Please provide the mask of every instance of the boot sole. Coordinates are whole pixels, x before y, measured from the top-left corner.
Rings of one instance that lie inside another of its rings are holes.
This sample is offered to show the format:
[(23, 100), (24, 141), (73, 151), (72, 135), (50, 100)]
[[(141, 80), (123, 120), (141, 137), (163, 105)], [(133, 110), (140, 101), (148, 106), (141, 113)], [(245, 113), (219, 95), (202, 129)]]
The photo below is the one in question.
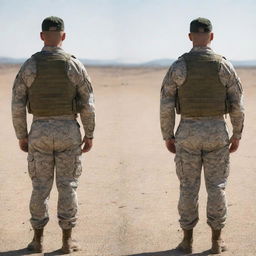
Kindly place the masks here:
[(219, 254), (223, 252), (226, 252), (227, 250), (227, 248), (226, 247), (222, 247), (217, 250), (210, 249), (212, 250), (210, 250), (212, 254)]
[(43, 251), (42, 249), (38, 249), (28, 248), (27, 246), (27, 250), (31, 252), (40, 253), (44, 252)]
[(65, 249), (61, 248), (60, 251), (65, 254), (68, 254), (74, 252), (81, 251), (81, 248), (77, 248)]
[(187, 254), (191, 254), (193, 252), (192, 248), (186, 249), (182, 247), (178, 247), (180, 246), (176, 247), (176, 250), (178, 250)]

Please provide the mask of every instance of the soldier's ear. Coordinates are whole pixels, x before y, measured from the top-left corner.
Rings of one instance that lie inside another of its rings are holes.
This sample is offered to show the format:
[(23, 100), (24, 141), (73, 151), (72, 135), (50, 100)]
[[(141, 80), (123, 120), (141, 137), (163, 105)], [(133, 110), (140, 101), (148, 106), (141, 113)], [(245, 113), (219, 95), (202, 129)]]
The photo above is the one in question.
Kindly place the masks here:
[(190, 32), (188, 35), (188, 36), (190, 40), (191, 42), (192, 40), (192, 36)]
[(63, 33), (61, 37), (61, 40), (64, 41), (66, 37), (66, 33)]
[(214, 33), (211, 32), (210, 36), (210, 40), (211, 42), (214, 38)]
[(40, 32), (40, 37), (43, 42), (44, 40), (44, 36), (43, 32)]

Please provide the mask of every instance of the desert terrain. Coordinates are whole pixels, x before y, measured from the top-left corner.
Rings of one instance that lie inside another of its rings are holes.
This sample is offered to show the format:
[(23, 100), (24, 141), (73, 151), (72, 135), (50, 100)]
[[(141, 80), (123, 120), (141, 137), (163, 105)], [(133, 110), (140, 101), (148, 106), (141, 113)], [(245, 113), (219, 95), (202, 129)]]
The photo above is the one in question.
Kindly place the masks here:
[[(179, 184), (175, 173), (174, 156), (165, 147), (161, 135), (159, 121), (159, 95), (161, 83), (168, 68), (104, 68), (88, 67), (87, 71), (91, 77), (95, 93), (97, 122), (93, 149), (82, 156), (83, 170), (78, 189), (79, 205), (79, 220), (73, 236), (79, 240), (83, 249), (73, 255), (92, 256), (174, 256), (182, 255), (174, 249), (183, 236), (178, 221), (177, 205), (179, 192)], [(27, 172), (26, 153), (19, 150), (11, 119), (11, 94), (12, 84), (18, 70), (18, 66), (1, 66), (0, 73), (0, 140), (0, 256), (8, 256), (29, 255), (25, 248), (32, 238), (33, 233), (29, 221), (29, 200), (31, 192), (31, 182)], [(256, 256), (256, 163), (256, 69), (237, 69), (242, 81), (245, 97), (246, 119), (243, 136), (239, 150), (231, 156), (231, 168), (228, 186), (226, 190), (229, 208), (227, 223), (223, 236), (230, 250), (222, 255)], [(210, 229), (206, 223), (206, 195), (203, 178), (200, 193), (200, 220), (194, 232), (194, 255), (202, 256), (210, 255), (209, 250), (211, 244)], [(57, 196), (56, 188), (54, 187), (49, 201), (50, 221), (45, 230), (44, 247), (45, 253), (32, 255), (62, 255), (57, 251), (61, 245), (61, 231), (58, 225), (56, 216)], [(229, 121), (228, 130), (232, 131)]]

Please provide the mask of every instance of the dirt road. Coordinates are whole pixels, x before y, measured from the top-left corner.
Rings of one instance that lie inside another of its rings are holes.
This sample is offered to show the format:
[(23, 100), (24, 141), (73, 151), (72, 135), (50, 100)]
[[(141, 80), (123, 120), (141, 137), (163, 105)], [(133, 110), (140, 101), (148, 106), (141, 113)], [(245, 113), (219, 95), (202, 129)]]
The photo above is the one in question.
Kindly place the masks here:
[[(97, 123), (94, 147), (90, 153), (83, 155), (84, 170), (80, 180), (78, 192), (79, 200), (79, 221), (74, 233), (84, 249), (74, 254), (84, 256), (170, 256), (181, 255), (174, 249), (181, 238), (182, 233), (179, 227), (177, 208), (179, 186), (173, 161), (174, 156), (167, 152), (161, 137), (159, 122), (159, 91), (166, 69), (98, 68), (87, 69), (93, 81), (96, 102)], [(27, 173), (26, 154), (19, 150), (12, 126), (10, 114), (11, 87), (18, 68), (1, 68), (0, 73), (0, 103), (1, 119), (0, 134), (1, 138), (0, 149), (0, 203), (0, 256), (19, 255), (29, 255), (25, 248), (32, 237), (32, 232), (29, 221), (29, 211), (28, 207), (31, 190), (31, 183)], [(244, 135), (239, 151), (231, 156), (231, 170), (227, 193), (229, 205), (229, 214), (224, 236), (230, 250), (222, 255), (249, 256), (256, 256), (256, 163), (256, 117), (255, 113), (256, 105), (256, 69), (240, 69), (239, 72), (245, 89), (246, 122)], [(56, 211), (57, 192), (54, 186), (49, 203), (50, 211), (50, 220), (45, 231), (45, 253), (36, 255), (60, 255), (57, 250), (61, 245), (61, 231), (57, 224)], [(195, 251), (194, 255), (209, 255), (210, 242), (210, 230), (206, 223), (205, 211), (206, 203), (206, 194), (203, 180), (200, 195), (200, 221), (196, 227), (194, 243)]]

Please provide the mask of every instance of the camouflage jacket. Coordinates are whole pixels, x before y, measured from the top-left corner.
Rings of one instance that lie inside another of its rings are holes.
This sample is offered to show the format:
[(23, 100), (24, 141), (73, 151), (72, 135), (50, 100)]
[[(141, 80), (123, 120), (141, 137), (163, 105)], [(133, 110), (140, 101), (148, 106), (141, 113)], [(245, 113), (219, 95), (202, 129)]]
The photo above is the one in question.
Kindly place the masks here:
[[(15, 79), (12, 92), (12, 118), (17, 138), (19, 139), (26, 138), (28, 135), (27, 127), (26, 108), (28, 96), (28, 89), (32, 84), (35, 79), (36, 75), (36, 62), (33, 56), (25, 62), (22, 66), (20, 70)], [(84, 66), (79, 60), (72, 56), (69, 62), (68, 61), (67, 72), (68, 76), (73, 85), (77, 88), (77, 92), (81, 100), (82, 109), (80, 113), (80, 117), (84, 128), (85, 136), (92, 139), (95, 125), (95, 118), (94, 101), (93, 90), (91, 84), (90, 79)], [(45, 46), (41, 51), (52, 51), (60, 53), (65, 51), (58, 47), (53, 47)], [(66, 117), (56, 117), (48, 117), (48, 119), (53, 119), (68, 118)]]
[[(175, 61), (172, 65), (165, 76), (163, 81), (161, 90), (160, 111), (160, 119), (162, 134), (164, 140), (172, 138), (174, 136), (175, 118), (175, 105), (177, 90), (185, 81), (187, 74), (186, 65), (185, 61), (182, 57)], [(233, 137), (240, 139), (242, 134), (244, 119), (244, 110), (242, 101), (243, 93), (242, 86), (240, 80), (235, 71), (231, 63), (223, 58), (219, 72), (219, 77), (221, 82), (227, 89), (228, 98), (230, 102), (231, 108), (229, 114), (233, 128)], [(214, 53), (210, 47), (193, 47), (191, 51), (196, 52), (205, 51)], [(215, 118), (217, 117), (207, 117), (207, 119)], [(192, 119), (199, 119), (197, 118), (189, 118)]]

